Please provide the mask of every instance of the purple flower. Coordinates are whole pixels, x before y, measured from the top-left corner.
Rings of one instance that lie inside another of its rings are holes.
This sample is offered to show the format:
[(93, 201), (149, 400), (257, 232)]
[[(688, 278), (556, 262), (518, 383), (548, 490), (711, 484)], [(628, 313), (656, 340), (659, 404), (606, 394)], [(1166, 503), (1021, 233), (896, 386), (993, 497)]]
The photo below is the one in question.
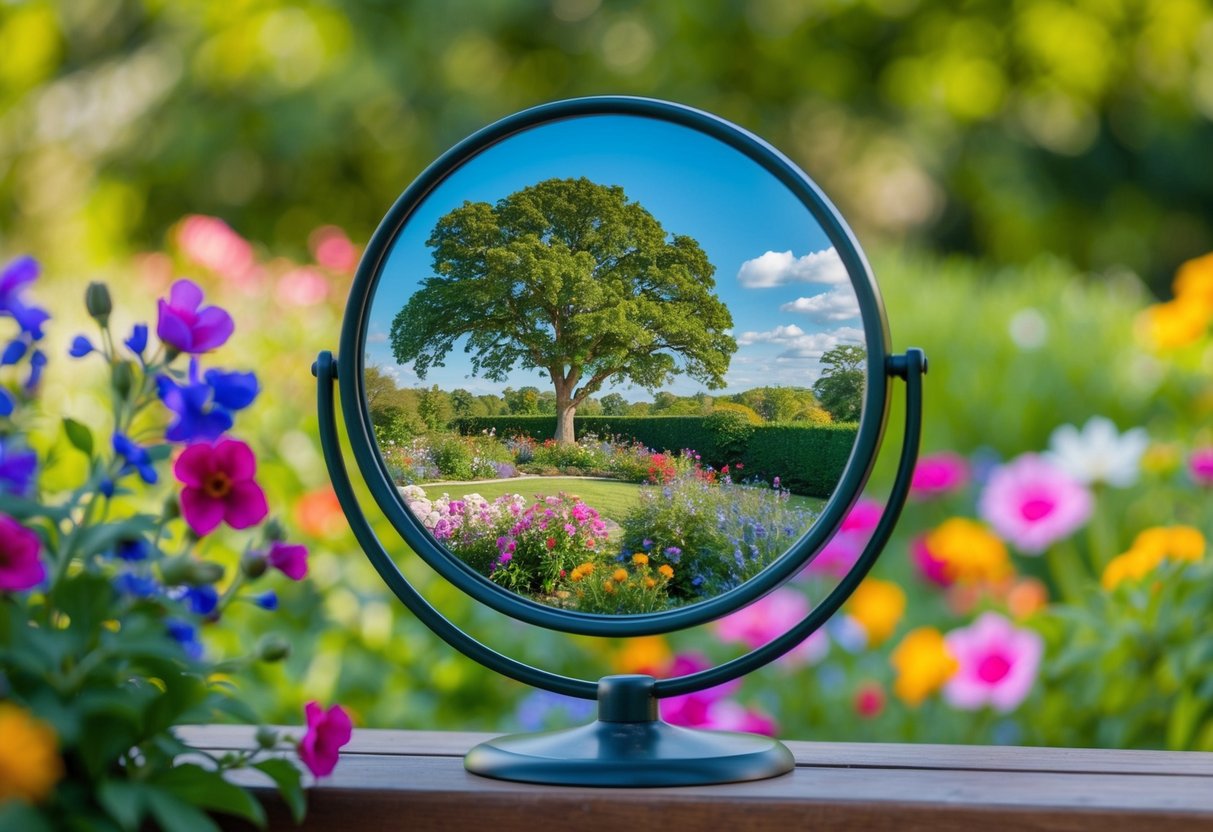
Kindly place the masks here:
[(50, 317), (43, 309), (27, 304), (22, 296), (26, 287), (38, 278), (39, 266), (36, 260), (26, 255), (13, 261), (0, 272), (0, 314), (6, 313), (14, 318), (23, 331), (34, 341), (41, 340), (43, 333), (41, 327)]
[(146, 324), (136, 324), (133, 328), (132, 333), (123, 343), (135, 354), (141, 356), (146, 348), (148, 339), (148, 328)]
[(305, 545), (299, 544), (290, 544), (280, 541), (274, 541), (271, 545), (267, 558), (271, 566), (279, 570), (289, 578), (296, 581), (302, 580), (308, 573), (308, 551)]
[(69, 350), (69, 356), (75, 358), (81, 358), (95, 351), (95, 347), (87, 337), (83, 335), (78, 335), (74, 337)]
[[(682, 553), (682, 550), (678, 547), (671, 546), (666, 548), (664, 551), (665, 556), (674, 564), (678, 564)], [(650, 548), (646, 546), (645, 549)]]
[(1009, 541), (1026, 554), (1039, 554), (1053, 543), (1068, 536), (1085, 524), (1093, 511), (1093, 497), (1087, 488), (1040, 456), (1033, 454), (1025, 454), (994, 471), (981, 494), (978, 507), (980, 515), (991, 524), (999, 535)]
[(231, 317), (224, 309), (214, 306), (202, 307), (203, 291), (190, 280), (179, 280), (171, 286), (169, 300), (160, 299), (158, 306), (157, 336), (168, 346), (180, 352), (198, 354), (218, 348), (228, 340), (234, 331), (234, 324)]
[(153, 464), (148, 451), (121, 433), (114, 433), (112, 440), (113, 448), (116, 454), (124, 462), (118, 476), (122, 477), (137, 471), (144, 482), (148, 484), (155, 484), (158, 479), (158, 474)]
[(16, 443), (0, 435), (0, 493), (7, 493), (28, 498), (37, 468), (37, 455), (31, 451), (23, 451), (16, 448)]
[(269, 590), (253, 598), (254, 604), (263, 609), (269, 611), (273, 611), (277, 609), (279, 605), (279, 598), (273, 590)]

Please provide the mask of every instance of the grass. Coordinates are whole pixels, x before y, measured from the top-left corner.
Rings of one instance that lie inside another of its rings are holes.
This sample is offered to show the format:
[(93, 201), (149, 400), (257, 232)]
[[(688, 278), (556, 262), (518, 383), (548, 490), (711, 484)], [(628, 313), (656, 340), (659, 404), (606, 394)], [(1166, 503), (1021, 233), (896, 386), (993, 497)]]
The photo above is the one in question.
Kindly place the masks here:
[[(613, 480), (564, 477), (545, 477), (478, 481), (461, 485), (421, 485), (431, 497), (446, 492), (458, 497), (475, 491), (490, 501), (502, 495), (518, 493), (529, 498), (538, 494), (549, 495), (561, 492), (576, 495), (606, 518), (620, 521), (637, 501), (643, 485)], [(793, 495), (789, 499), (792, 506), (818, 512), (826, 504), (824, 500)]]

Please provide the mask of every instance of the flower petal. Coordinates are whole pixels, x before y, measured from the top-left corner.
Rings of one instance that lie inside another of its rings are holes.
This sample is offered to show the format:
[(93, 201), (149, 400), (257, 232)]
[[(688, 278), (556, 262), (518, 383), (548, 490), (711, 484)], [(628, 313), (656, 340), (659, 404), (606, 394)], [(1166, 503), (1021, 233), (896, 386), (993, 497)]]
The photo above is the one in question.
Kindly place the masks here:
[(157, 336), (162, 342), (183, 352), (187, 352), (192, 349), (193, 341), (193, 334), (187, 322), (165, 300), (159, 300), (158, 307)]
[(202, 310), (193, 326), (193, 343), (191, 351), (197, 353), (206, 352), (220, 347), (230, 338), (234, 331), (234, 322), (228, 312), (218, 307), (211, 306)]
[(242, 441), (231, 439), (226, 439), (214, 446), (214, 460), (215, 470), (223, 470), (233, 482), (253, 479), (256, 469), (256, 459), (250, 447)]
[(213, 447), (206, 443), (199, 443), (187, 447), (175, 461), (173, 471), (177, 480), (187, 486), (193, 488), (201, 488), (205, 479), (214, 469), (212, 458), (214, 451)]
[(264, 493), (259, 485), (250, 479), (234, 483), (225, 501), (224, 521), (234, 529), (241, 530), (257, 525), (268, 515), (268, 506)]
[(170, 289), (169, 303), (172, 307), (193, 312), (197, 310), (203, 299), (203, 292), (199, 286), (191, 280), (182, 279), (175, 282)]
[(192, 530), (200, 537), (208, 534), (212, 531), (223, 521), (227, 508), (224, 501), (214, 499), (208, 496), (199, 488), (187, 487), (182, 491), (181, 498), (182, 515)]

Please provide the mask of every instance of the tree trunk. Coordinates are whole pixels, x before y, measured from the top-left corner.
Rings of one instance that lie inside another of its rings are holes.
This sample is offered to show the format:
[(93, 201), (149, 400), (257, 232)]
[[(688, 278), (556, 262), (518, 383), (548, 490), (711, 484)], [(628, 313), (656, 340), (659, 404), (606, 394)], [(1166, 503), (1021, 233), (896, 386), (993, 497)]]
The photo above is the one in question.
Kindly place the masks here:
[(557, 423), (554, 438), (558, 443), (567, 444), (575, 444), (574, 425), (574, 419), (576, 408), (568, 400), (558, 401), (557, 406)]

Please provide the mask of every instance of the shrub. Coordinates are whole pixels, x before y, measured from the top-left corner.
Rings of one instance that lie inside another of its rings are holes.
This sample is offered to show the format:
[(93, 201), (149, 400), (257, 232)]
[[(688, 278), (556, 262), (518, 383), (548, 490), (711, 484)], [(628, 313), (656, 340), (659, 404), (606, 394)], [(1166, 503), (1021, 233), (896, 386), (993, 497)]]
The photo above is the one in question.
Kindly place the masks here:
[(766, 425), (754, 429), (754, 434), (742, 458), (748, 474), (770, 481), (777, 475), (781, 478), (782, 485), (795, 493), (824, 498), (832, 494), (849, 459), (856, 438), (857, 426), (853, 424), (808, 425), (799, 422), (786, 424)]
[(570, 595), (581, 612), (617, 615), (655, 612), (667, 608), (670, 602), (668, 587), (674, 572), (668, 565), (654, 567), (646, 555), (637, 554), (621, 563), (606, 564), (587, 561), (574, 568), (569, 575)]
[(456, 436), (444, 436), (436, 441), (431, 448), (431, 453), (435, 464), (443, 477), (455, 480), (465, 480), (472, 479), (474, 475), (473, 466), (473, 452), (465, 440)]

